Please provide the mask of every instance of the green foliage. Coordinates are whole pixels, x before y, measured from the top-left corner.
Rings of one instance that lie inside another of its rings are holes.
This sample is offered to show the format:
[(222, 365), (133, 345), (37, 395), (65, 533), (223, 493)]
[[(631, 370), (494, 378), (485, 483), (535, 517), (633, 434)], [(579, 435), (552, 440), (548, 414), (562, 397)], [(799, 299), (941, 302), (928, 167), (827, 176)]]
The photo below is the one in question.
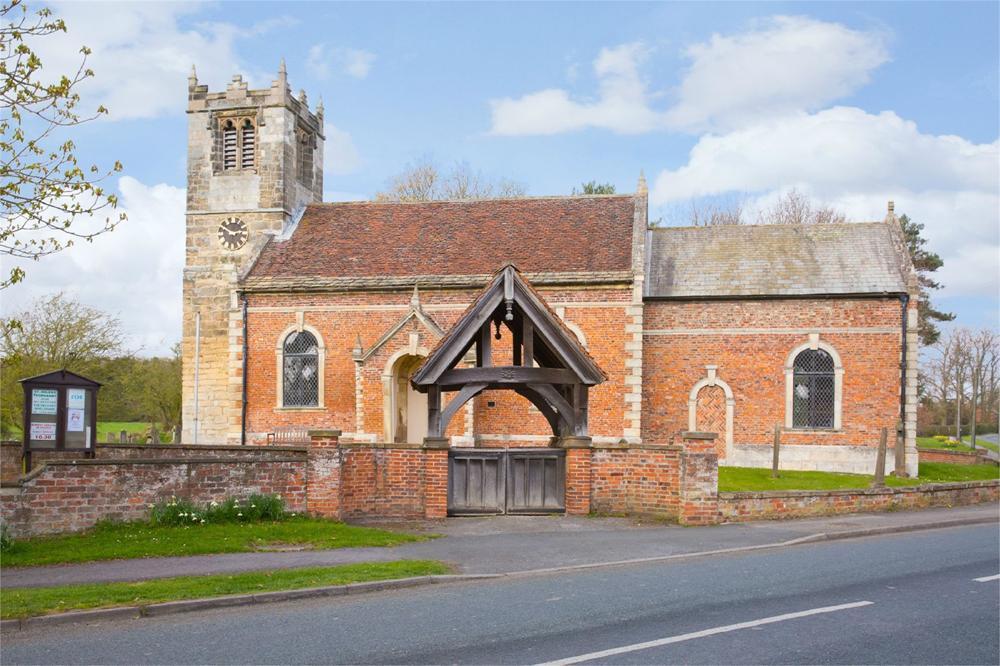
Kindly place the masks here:
[(11, 549), (13, 545), (13, 539), (6, 524), (0, 523), (0, 552), (5, 552)]
[(0, 615), (3, 619), (19, 618), (91, 608), (143, 605), (168, 601), (229, 595), (349, 584), (353, 583), (445, 574), (451, 570), (445, 563), (429, 560), (399, 560), (397, 561), (352, 564), (329, 567), (316, 567), (223, 575), (189, 576), (141, 581), (74, 585), (33, 588), (3, 588)]
[[(91, 114), (81, 115), (77, 107), (81, 102), (76, 86), (95, 75), (86, 65), (90, 50), (85, 46), (80, 49), (81, 61), (76, 71), (68, 75), (50, 75), (32, 47), (45, 37), (66, 31), (65, 22), (55, 19), (47, 6), (32, 12), (22, 0), (5, 0), (0, 6), (0, 208), (5, 212), (0, 218), (0, 252), (16, 258), (34, 260), (72, 246), (76, 240), (92, 241), (96, 236), (111, 230), (126, 217), (124, 213), (99, 219), (116, 208), (118, 202), (116, 194), (106, 192), (101, 182), (123, 168), (119, 162), (103, 172), (97, 165), (84, 166), (79, 163), (74, 142), (66, 136), (69, 130), (109, 112), (101, 105)], [(0, 283), (0, 289), (24, 279), (24, 270), (15, 266)]]
[(120, 523), (104, 522), (85, 532), (75, 534), (18, 539), (3, 556), (3, 567), (69, 563), (136, 558), (250, 552), (273, 546), (291, 546), (324, 549), (360, 547), (383, 547), (424, 540), (429, 537), (353, 525), (302, 516), (289, 517), (282, 521), (241, 522), (172, 526), (151, 526), (148, 521)]
[(616, 193), (616, 186), (610, 183), (598, 183), (595, 179), (588, 182), (582, 183), (579, 190), (574, 187), (572, 192), (575, 196), (577, 194), (592, 195), (610, 195)]
[(157, 422), (165, 432), (181, 422), (181, 362), (179, 345), (175, 345), (170, 358), (137, 358), (126, 348), (120, 320), (97, 309), (88, 307), (61, 293), (38, 299), (15, 317), (16, 325), (6, 320), (0, 330), (0, 434), (8, 438), (19, 432), (22, 421), (23, 391), (18, 383), (20, 379), (64, 368), (103, 383), (98, 400), (98, 419), (104, 421)]
[(200, 508), (189, 500), (173, 498), (169, 501), (153, 505), (150, 509), (150, 524), (154, 526), (179, 526), (227, 523), (243, 523), (267, 521), (279, 521), (295, 515), (286, 513), (283, 501), (279, 495), (267, 495), (253, 494), (241, 502), (238, 498), (229, 498), (221, 503), (213, 502)]
[(909, 250), (914, 267), (917, 272), (920, 292), (920, 300), (918, 304), (919, 318), (918, 334), (923, 345), (933, 345), (940, 337), (940, 331), (936, 323), (955, 320), (955, 314), (937, 310), (930, 304), (929, 291), (940, 289), (942, 285), (930, 276), (944, 264), (938, 254), (931, 252), (924, 247), (928, 241), (922, 235), (924, 225), (914, 222), (905, 214), (898, 219)]

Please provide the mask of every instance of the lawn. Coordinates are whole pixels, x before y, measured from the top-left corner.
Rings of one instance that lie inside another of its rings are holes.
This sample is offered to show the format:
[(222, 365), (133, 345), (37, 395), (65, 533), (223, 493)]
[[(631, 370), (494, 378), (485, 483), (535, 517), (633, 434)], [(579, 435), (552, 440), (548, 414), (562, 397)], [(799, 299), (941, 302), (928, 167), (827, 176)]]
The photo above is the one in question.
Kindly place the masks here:
[(449, 573), (449, 568), (443, 563), (425, 560), (402, 560), (387, 562), (350, 564), (341, 566), (253, 572), (230, 575), (187, 576), (137, 582), (89, 584), (36, 588), (8, 588), (0, 591), (0, 615), (3, 619), (18, 618), (84, 609), (152, 604), (166, 601), (337, 585)]
[[(990, 441), (985, 440), (981, 436), (977, 436), (976, 444), (985, 448), (992, 450), (992, 451), (1000, 453), (1000, 445)], [(968, 436), (962, 439), (967, 445), (971, 446), (971, 440)]]
[[(778, 490), (826, 490), (859, 489), (870, 487), (873, 477), (869, 475), (808, 471), (781, 470), (779, 479), (771, 479), (771, 470), (765, 468), (719, 467), (719, 492), (736, 492)], [(960, 465), (941, 463), (920, 463), (919, 468), (919, 478), (914, 479), (886, 476), (886, 486), (895, 487), (930, 483), (994, 479), (1000, 477), (1000, 468), (994, 465)]]
[[(143, 435), (148, 431), (150, 424), (146, 422), (129, 422), (107, 421), (98, 421), (98, 443), (107, 443), (107, 433), (113, 434), (115, 443), (119, 441), (120, 432), (124, 430), (130, 434)], [(158, 425), (158, 430), (160, 431), (161, 441), (166, 437), (169, 437), (169, 433), (162, 432), (162, 428)], [(146, 439), (142, 439), (143, 444)]]
[[(953, 444), (940, 441), (932, 437), (917, 437), (917, 447), (954, 451), (971, 452), (970, 438), (966, 435), (961, 443)], [(984, 440), (981, 436), (977, 436), (977, 445), (990, 449), (996, 452), (1000, 452), (1000, 446), (990, 441)]]
[(18, 540), (0, 555), (2, 566), (25, 566), (132, 558), (246, 552), (257, 550), (264, 546), (304, 546), (308, 548), (323, 549), (370, 546), (392, 546), (404, 543), (423, 540), (428, 537), (305, 517), (297, 517), (277, 522), (225, 523), (191, 526), (151, 526), (145, 522), (123, 523), (103, 523), (91, 530), (78, 534)]

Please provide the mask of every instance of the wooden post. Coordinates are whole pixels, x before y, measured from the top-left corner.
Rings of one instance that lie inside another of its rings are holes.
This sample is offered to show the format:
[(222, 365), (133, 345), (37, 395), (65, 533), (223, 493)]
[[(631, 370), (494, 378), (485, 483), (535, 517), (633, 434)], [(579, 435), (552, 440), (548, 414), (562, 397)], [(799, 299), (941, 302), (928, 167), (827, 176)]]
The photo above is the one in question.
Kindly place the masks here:
[(877, 454), (875, 475), (872, 483), (872, 487), (885, 487), (884, 469), (886, 458), (887, 439), (888, 435), (888, 429), (884, 427), (881, 430), (879, 446)]
[(771, 478), (779, 478), (779, 461), (780, 439), (780, 430), (781, 428), (779, 424), (775, 424), (774, 428), (773, 447), (772, 469)]
[(905, 431), (902, 423), (898, 423), (896, 430), (894, 472), (895, 477), (907, 477), (905, 465)]
[(121, 430), (119, 434), (119, 440), (121, 444), (125, 444), (128, 443), (128, 432), (125, 430)]

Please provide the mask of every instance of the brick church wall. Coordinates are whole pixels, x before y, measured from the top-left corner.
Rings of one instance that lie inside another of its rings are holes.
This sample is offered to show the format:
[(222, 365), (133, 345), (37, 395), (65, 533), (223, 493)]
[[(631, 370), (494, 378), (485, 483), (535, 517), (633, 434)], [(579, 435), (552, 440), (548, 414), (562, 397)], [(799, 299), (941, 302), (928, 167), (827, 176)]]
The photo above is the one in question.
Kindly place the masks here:
[[(358, 375), (353, 353), (358, 335), (366, 352), (409, 311), (412, 291), (408, 291), (295, 294), (249, 294), (247, 433), (250, 440), (259, 442), (278, 427), (337, 428), (344, 432), (344, 440), (359, 439), (378, 442), (385, 441), (384, 377), (394, 355), (411, 348), (411, 334), (417, 334), (417, 353), (424, 354), (436, 345), (438, 336), (414, 318), (362, 363)], [(625, 426), (625, 330), (629, 288), (539, 289), (551, 307), (562, 310), (565, 320), (582, 331), (591, 354), (609, 375), (609, 381), (590, 390), (589, 415), (590, 432), (593, 436), (616, 440), (622, 437)], [(528, 401), (510, 391), (488, 391), (473, 399), (474, 432), (466, 433), (466, 408), (462, 407), (449, 424), (448, 436), (483, 435), (482, 446), (546, 445), (551, 432), (546, 421)], [(325, 347), (323, 405), (318, 408), (282, 408), (277, 406), (278, 357), (276, 352), (282, 333), (300, 323), (319, 332)], [(435, 290), (421, 286), (419, 297), (422, 311), (446, 332), (477, 295), (476, 290)], [(510, 363), (510, 332), (502, 327), (500, 341), (495, 341), (494, 357), (498, 363)]]
[(840, 431), (786, 431), (782, 436), (782, 445), (837, 445), (877, 447), (881, 427), (894, 429), (899, 417), (901, 337), (899, 301), (895, 299), (798, 299), (747, 301), (647, 301), (644, 314), (643, 441), (667, 441), (671, 434), (688, 428), (690, 390), (706, 373), (706, 365), (717, 365), (717, 376), (731, 387), (735, 400), (733, 437), (735, 446), (769, 446), (772, 440), (774, 424), (785, 424), (785, 364), (792, 349), (808, 341), (809, 333), (819, 333), (819, 340), (836, 348), (844, 366), (842, 424)]

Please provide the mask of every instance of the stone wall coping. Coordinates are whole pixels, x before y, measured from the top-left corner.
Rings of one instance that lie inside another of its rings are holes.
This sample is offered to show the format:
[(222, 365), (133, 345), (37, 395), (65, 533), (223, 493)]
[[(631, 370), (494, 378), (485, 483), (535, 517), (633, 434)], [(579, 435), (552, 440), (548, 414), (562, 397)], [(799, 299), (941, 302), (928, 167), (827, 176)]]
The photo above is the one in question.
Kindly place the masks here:
[(311, 438), (338, 438), (342, 435), (342, 431), (338, 429), (317, 429), (313, 430), (309, 430), (307, 435)]
[(427, 447), (423, 444), (395, 442), (380, 442), (340, 441), (341, 448), (354, 448), (363, 449), (367, 448), (385, 450), (393, 449), (410, 450), (421, 450)]
[(425, 437), (420, 448), (435, 450), (445, 450), (450, 448), (450, 439), (446, 437), (442, 438), (437, 438)]
[[(95, 448), (124, 449), (131, 448), (149, 450), (175, 450), (179, 449), (190, 450), (219, 451), (252, 451), (259, 450), (289, 452), (307, 452), (308, 446), (289, 446), (223, 445), (173, 444), (152, 444), (109, 442), (98, 442)], [(68, 453), (72, 450), (60, 449), (42, 449), (32, 451), (36, 454), (53, 452), (58, 453)], [(0, 445), (22, 447), (22, 443), (18, 441), (4, 440)]]
[(712, 440), (717, 439), (719, 433), (709, 432), (685, 431), (680, 433), (683, 439), (706, 440)]
[(891, 495), (924, 492), (935, 492), (976, 488), (1000, 487), (1000, 479), (987, 480), (922, 484), (914, 486), (870, 488), (813, 491), (809, 490), (755, 491), (719, 492), (719, 500), (766, 499), (795, 498), (822, 497), (833, 497), (849, 495), (867, 496), (874, 495)]
[(962, 451), (946, 449), (941, 449), (917, 446), (918, 452), (939, 453), (950, 455), (955, 455), (967, 457), (983, 457), (981, 454), (970, 451)]
[(39, 476), (49, 467), (74, 466), (92, 466), (161, 465), (206, 464), (216, 464), (220, 463), (231, 464), (294, 463), (302, 463), (306, 462), (305, 458), (290, 458), (275, 458), (264, 460), (259, 460), (224, 458), (170, 458), (148, 459), (90, 459), (68, 460), (52, 460), (43, 462), (26, 475), (13, 482), (5, 482), (5, 487), (11, 487), (24, 484)]
[(581, 449), (592, 448), (593, 443), (591, 438), (584, 436), (567, 436), (563, 437), (559, 437), (552, 445), (553, 447), (565, 449)]
[(684, 450), (683, 446), (672, 444), (638, 443), (604, 443), (598, 444), (596, 443), (591, 446), (594, 450), (639, 450), (670, 451), (679, 452)]

